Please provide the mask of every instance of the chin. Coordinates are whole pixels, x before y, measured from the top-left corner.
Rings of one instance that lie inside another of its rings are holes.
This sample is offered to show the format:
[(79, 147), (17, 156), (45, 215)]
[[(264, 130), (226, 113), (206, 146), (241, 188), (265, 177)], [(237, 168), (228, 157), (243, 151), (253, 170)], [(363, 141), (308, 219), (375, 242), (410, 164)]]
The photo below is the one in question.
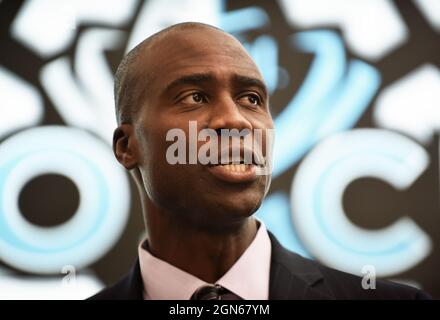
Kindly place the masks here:
[(250, 217), (260, 206), (262, 202), (263, 195), (255, 194), (245, 197), (241, 196), (233, 197), (219, 197), (213, 201), (212, 200), (208, 206), (212, 216), (215, 215), (227, 220), (241, 220), (244, 218)]
[(230, 232), (241, 227), (243, 222), (254, 214), (261, 204), (263, 198), (255, 195), (251, 197), (230, 197), (212, 196), (208, 198), (200, 199), (197, 206), (195, 207), (193, 202), (190, 209), (188, 209), (188, 204), (185, 205), (185, 211), (187, 215), (188, 222), (193, 225), (211, 232), (219, 233)]

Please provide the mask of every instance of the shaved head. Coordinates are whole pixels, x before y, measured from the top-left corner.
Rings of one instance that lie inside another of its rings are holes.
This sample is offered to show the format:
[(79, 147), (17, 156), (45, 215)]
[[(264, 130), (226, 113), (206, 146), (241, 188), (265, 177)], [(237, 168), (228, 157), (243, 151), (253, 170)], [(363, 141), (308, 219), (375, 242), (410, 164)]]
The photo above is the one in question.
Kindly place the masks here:
[[(206, 24), (194, 22), (186, 22), (173, 25), (158, 32), (145, 39), (124, 56), (117, 69), (115, 76), (115, 81), (114, 92), (116, 117), (118, 125), (125, 123), (132, 123), (134, 114), (136, 113), (140, 105), (139, 100), (146, 90), (145, 86), (148, 82), (148, 74), (139, 72), (137, 65), (140, 56), (144, 53), (156, 43), (166, 38), (166, 36), (173, 32), (200, 30), (213, 30), (229, 35), (219, 28)], [(160, 63), (160, 61), (148, 61), (149, 64)]]

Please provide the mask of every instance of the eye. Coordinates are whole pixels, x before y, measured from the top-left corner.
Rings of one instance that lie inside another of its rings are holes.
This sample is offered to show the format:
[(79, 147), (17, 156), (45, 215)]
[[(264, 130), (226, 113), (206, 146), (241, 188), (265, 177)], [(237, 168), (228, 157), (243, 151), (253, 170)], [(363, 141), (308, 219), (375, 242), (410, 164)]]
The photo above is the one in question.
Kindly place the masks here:
[(256, 94), (246, 94), (238, 99), (238, 103), (245, 106), (249, 106), (254, 107), (259, 106), (263, 103), (261, 103), (261, 98)]
[(206, 97), (201, 93), (199, 92), (193, 92), (182, 99), (181, 102), (187, 104), (197, 104), (206, 103), (207, 101)]

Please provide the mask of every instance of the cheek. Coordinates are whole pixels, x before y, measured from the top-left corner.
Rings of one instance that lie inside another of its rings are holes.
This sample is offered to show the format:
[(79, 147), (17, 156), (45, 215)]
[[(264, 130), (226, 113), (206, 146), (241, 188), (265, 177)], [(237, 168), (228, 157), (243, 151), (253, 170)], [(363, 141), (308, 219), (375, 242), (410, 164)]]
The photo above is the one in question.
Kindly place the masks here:
[(149, 179), (148, 184), (149, 189), (147, 193), (151, 200), (159, 207), (174, 211), (181, 211), (185, 209), (194, 206), (194, 200), (196, 196), (201, 193), (200, 182), (200, 174), (194, 165), (171, 165), (167, 163), (161, 163), (151, 166), (149, 169), (149, 173), (145, 178)]
[(263, 152), (264, 157), (270, 157), (272, 156), (275, 139), (275, 130), (273, 124), (271, 120), (270, 121), (268, 120), (266, 124), (263, 128), (264, 132), (262, 136), (262, 143), (261, 147)]
[(168, 162), (166, 153), (169, 147), (174, 142), (166, 141), (166, 132), (162, 132), (155, 134), (150, 134), (150, 138), (143, 141), (141, 149), (142, 151), (142, 174), (146, 191), (151, 200), (161, 206), (178, 202), (178, 198), (187, 197), (191, 189), (191, 184), (199, 175), (194, 165), (171, 164)]
[(163, 134), (152, 124), (148, 123), (143, 125), (142, 129), (137, 131), (137, 136), (140, 161), (139, 168), (140, 169), (145, 190), (150, 197), (154, 193), (155, 185), (157, 184), (156, 173), (163, 171), (162, 167), (163, 157), (163, 150), (165, 147), (165, 138), (162, 138)]

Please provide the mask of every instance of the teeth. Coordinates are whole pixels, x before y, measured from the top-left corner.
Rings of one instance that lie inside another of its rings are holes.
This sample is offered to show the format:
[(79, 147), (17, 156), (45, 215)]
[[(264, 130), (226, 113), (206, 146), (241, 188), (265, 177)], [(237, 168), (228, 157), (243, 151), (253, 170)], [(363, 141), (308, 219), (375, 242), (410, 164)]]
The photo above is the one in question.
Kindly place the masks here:
[(220, 165), (224, 168), (232, 172), (245, 172), (247, 169), (249, 165), (243, 164), (228, 164), (224, 165)]

